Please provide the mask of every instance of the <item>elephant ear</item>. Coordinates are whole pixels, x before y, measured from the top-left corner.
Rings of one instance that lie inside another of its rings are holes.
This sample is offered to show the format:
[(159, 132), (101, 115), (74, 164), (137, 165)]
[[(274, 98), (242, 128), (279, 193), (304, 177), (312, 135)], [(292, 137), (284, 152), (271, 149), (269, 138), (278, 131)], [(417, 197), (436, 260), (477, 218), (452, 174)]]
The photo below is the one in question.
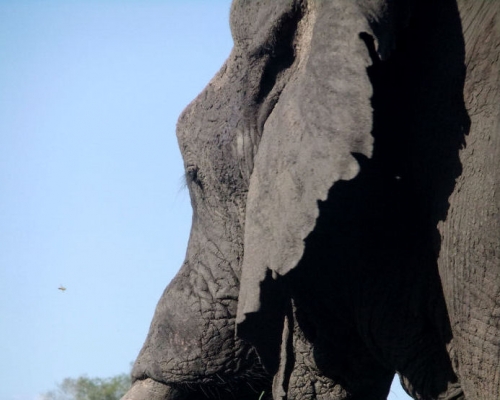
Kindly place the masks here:
[(335, 182), (354, 179), (361, 168), (353, 154), (361, 154), (370, 159), (373, 147), (371, 98), (373, 90), (366, 69), (373, 63), (362, 34), (373, 36), (380, 57), (384, 58), (391, 45), (390, 39), (377, 37), (374, 26), (380, 27), (388, 10), (377, 0), (365, 2), (363, 7), (357, 2), (351, 0), (310, 2), (303, 13), (296, 36), (296, 52), (291, 74), (264, 126), (250, 181), (247, 201), (244, 246), (244, 256), (237, 317), (238, 335), (255, 345), (267, 369), (276, 373), (286, 304), (286, 296), (279, 279), (297, 266), (304, 252), (304, 240), (313, 231), (319, 212), (318, 201), (324, 201)]

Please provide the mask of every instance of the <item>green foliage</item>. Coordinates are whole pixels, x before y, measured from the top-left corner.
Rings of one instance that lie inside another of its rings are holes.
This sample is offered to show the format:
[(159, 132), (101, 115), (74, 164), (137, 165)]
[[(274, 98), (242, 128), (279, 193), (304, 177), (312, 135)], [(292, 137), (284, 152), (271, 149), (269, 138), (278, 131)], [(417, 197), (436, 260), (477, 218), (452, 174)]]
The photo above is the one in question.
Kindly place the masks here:
[(122, 374), (117, 376), (105, 379), (99, 378), (90, 378), (83, 376), (75, 379), (69, 378), (64, 379), (62, 383), (58, 384), (58, 388), (43, 395), (43, 400), (119, 400), (127, 391), (131, 385), (129, 374)]

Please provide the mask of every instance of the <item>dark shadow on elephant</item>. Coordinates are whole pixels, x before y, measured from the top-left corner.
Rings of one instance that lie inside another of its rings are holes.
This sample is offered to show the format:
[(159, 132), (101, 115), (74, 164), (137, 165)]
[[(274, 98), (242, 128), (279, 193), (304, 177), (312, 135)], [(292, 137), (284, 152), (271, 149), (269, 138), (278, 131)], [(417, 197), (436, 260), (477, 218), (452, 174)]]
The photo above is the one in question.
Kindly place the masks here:
[(355, 154), (362, 171), (354, 180), (337, 182), (331, 189), (327, 200), (319, 203), (320, 212), (315, 229), (307, 238), (304, 256), (296, 269), (281, 279), (291, 292), (297, 325), (311, 344), (314, 360), (321, 373), (344, 386), (356, 398), (386, 398), (395, 370), (401, 374), (406, 389), (416, 398), (435, 398), (443, 392), (461, 394), (446, 348), (452, 336), (437, 266), (440, 247), (439, 222), (446, 219), (449, 205), (448, 199), (462, 170), (459, 154), (471, 125), (464, 105), (463, 92), (465, 73), (462, 29), (455, 1), (446, 1), (434, 6), (434, 13), (428, 13), (425, 5), (415, 10), (411, 22), (397, 44), (397, 49), (387, 61), (379, 61), (371, 35), (362, 35), (374, 63), (367, 71), (373, 86), (373, 134), (375, 141), (372, 159)]

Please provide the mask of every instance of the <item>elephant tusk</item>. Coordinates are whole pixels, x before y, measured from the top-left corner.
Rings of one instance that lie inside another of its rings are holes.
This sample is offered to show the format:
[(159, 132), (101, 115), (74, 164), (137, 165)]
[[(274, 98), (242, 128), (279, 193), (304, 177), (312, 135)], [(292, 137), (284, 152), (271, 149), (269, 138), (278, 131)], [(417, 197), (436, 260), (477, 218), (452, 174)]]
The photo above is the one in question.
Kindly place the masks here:
[(136, 381), (125, 395), (120, 400), (180, 400), (184, 397), (178, 390), (159, 382), (153, 380), (149, 378)]

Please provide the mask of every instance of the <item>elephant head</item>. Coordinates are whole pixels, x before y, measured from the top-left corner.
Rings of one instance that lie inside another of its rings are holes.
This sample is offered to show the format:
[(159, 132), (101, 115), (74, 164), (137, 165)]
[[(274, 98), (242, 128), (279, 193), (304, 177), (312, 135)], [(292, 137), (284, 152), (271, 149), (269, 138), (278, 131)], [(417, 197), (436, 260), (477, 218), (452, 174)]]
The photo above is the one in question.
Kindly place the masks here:
[[(193, 211), (192, 228), (185, 262), (160, 299), (147, 338), (132, 370), (134, 385), (124, 399), (182, 399), (219, 398), (258, 399), (261, 392), (276, 399), (385, 399), (396, 371), (409, 393), (419, 399), (497, 398), (500, 394), (498, 306), (500, 308), (499, 143), (500, 112), (490, 105), (500, 103), (500, 2), (487, 0), (457, 5), (455, 0), (430, 1), (350, 0), (233, 0), (230, 24), (235, 45), (227, 61), (208, 85), (180, 116), (177, 129)], [(485, 213), (498, 219), (479, 218), (477, 209), (463, 211), (474, 188)], [(468, 311), (485, 326), (474, 334)], [(474, 242), (473, 249), (456, 250), (455, 242)], [(488, 278), (486, 288), (480, 293), (477, 284)], [(488, 348), (489, 354), (479, 357), (477, 348)], [(487, 159), (474, 155), (476, 147)], [(466, 259), (471, 250), (476, 263)], [(479, 29), (487, 23), (487, 34)]]

